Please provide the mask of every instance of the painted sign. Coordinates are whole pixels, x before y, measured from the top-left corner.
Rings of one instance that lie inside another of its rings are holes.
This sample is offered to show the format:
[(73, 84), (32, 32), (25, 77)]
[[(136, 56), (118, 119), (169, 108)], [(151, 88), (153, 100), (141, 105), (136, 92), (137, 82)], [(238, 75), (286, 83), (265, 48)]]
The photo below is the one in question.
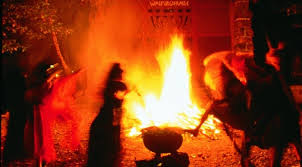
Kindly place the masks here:
[(170, 0), (158, 0), (160, 1), (151, 0), (150, 2), (149, 0), (149, 5), (152, 7), (189, 7), (190, 5), (189, 1), (190, 2), (191, 1), (185, 0), (174, 0), (176, 1)]

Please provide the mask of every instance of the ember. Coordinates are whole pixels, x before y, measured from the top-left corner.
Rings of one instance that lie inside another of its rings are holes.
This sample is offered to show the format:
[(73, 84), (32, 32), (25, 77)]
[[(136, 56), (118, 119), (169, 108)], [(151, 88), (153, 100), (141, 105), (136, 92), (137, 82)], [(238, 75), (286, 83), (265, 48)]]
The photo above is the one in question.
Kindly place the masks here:
[[(163, 84), (158, 81), (153, 81), (153, 85), (162, 85), (162, 88), (160, 92), (160, 97), (155, 94), (159, 92), (144, 89), (144, 91), (138, 95), (133, 92), (126, 96), (125, 103), (126, 112), (123, 124), (127, 132), (127, 136), (136, 136), (140, 134), (141, 129), (152, 126), (163, 127), (180, 127), (184, 129), (193, 129), (198, 125), (200, 118), (205, 111), (204, 109), (197, 106), (191, 96), (191, 73), (189, 65), (189, 60), (190, 52), (183, 47), (183, 39), (178, 36), (174, 36), (169, 47), (159, 52), (157, 58), (159, 64), (163, 75)], [(220, 122), (212, 116), (202, 128), (202, 132), (212, 134), (219, 133), (219, 131), (215, 125)], [(130, 76), (126, 76), (127, 80), (132, 81)]]

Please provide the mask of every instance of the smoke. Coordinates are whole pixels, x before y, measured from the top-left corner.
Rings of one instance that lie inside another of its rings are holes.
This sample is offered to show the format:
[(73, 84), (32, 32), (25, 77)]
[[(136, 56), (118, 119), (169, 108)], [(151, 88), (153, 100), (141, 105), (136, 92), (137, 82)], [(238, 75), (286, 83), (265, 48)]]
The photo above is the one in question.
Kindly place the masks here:
[(151, 42), (146, 44), (144, 33), (150, 30), (149, 21), (147, 16), (147, 12), (138, 1), (132, 0), (125, 0), (121, 1), (117, 0), (99, 0), (97, 13), (91, 18), (90, 25), (88, 32), (87, 39), (83, 42), (82, 51), (76, 57), (77, 61), (81, 66), (82, 68), (86, 69), (87, 77), (87, 89), (89, 93), (95, 93), (102, 88), (103, 83), (107, 76), (108, 71), (113, 62), (119, 62), (125, 71), (125, 75), (133, 79), (142, 80), (148, 78), (145, 74), (157, 73), (159, 71), (153, 70), (159, 68), (155, 58), (154, 47)]
[(139, 1), (133, 0), (98, 0), (96, 4), (97, 10), (93, 15), (90, 15), (88, 29), (85, 24), (81, 27), (80, 23), (86, 21), (80, 18), (77, 24), (84, 30), (73, 37), (69, 44), (71, 49), (69, 52), (71, 56), (69, 62), (73, 62), (83, 70), (80, 80), (85, 81), (81, 83), (85, 90), (81, 97), (76, 98), (77, 108), (76, 110), (79, 133), (80, 138), (86, 138), (89, 126), (99, 111), (100, 105), (102, 105), (102, 98), (100, 93), (104, 89), (104, 84), (111, 66), (115, 62), (119, 62), (124, 72), (124, 77), (130, 89), (134, 87), (139, 90), (138, 86), (133, 86), (139, 82), (145, 86), (155, 87), (149, 83), (150, 79), (159, 79), (153, 76), (158, 76), (159, 71), (153, 69), (159, 69), (155, 56), (155, 50), (152, 43), (146, 43), (145, 31), (150, 31), (151, 21), (147, 20), (147, 10), (143, 8)]
[(102, 103), (102, 98), (100, 92), (104, 89), (104, 84), (111, 66), (114, 62), (119, 62), (124, 72), (124, 79), (129, 88), (134, 90), (140, 94), (145, 94), (149, 91), (160, 93), (161, 88), (161, 84), (153, 84), (162, 81), (162, 73), (156, 57), (157, 53), (169, 44), (171, 35), (174, 31), (170, 28), (164, 31), (158, 32), (153, 26), (149, 15), (145, 5), (139, 0), (97, 0), (97, 12), (90, 16), (88, 32), (81, 34), (86, 36), (82, 38), (81, 46), (77, 47), (73, 46), (74, 50), (72, 59), (84, 70), (86, 83), (86, 88), (84, 100), (79, 98), (79, 103), (86, 103), (83, 108), (83, 112), (78, 114), (83, 116), (79, 117), (80, 121), (79, 129), (85, 129), (85, 126), (89, 125), (94, 117), (99, 112), (99, 108)]

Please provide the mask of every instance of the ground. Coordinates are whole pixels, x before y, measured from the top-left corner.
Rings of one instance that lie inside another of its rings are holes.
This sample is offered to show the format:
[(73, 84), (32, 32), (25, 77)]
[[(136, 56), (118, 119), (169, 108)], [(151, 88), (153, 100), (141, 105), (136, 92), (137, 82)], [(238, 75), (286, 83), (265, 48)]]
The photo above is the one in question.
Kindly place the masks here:
[[(182, 145), (178, 151), (187, 154), (189, 157), (189, 167), (231, 167), (240, 167), (240, 155), (236, 151), (230, 139), (223, 130), (221, 133), (211, 138), (204, 135), (199, 135), (198, 137), (194, 137), (187, 134), (183, 136), (184, 140)], [(59, 138), (65, 134), (69, 126), (58, 122), (56, 129), (53, 133), (54, 133), (55, 146), (57, 154), (57, 160), (48, 164), (47, 167), (82, 167), (86, 165), (87, 154), (86, 150), (88, 141), (88, 134), (83, 138), (82, 138), (80, 146), (75, 150), (71, 151), (71, 150), (62, 149), (59, 142), (60, 142)], [(135, 161), (144, 160), (149, 160), (154, 157), (154, 153), (146, 149), (143, 144), (142, 138), (139, 136), (137, 137), (123, 137), (123, 142), (124, 154), (122, 163), (122, 167), (135, 167)], [(252, 147), (251, 162), (257, 167), (266, 167), (269, 163), (269, 155), (268, 150), (263, 150), (256, 147)], [(282, 167), (298, 167), (300, 166), (296, 158), (292, 147), (288, 147), (282, 161)], [(34, 160), (30, 159), (23, 161), (16, 161), (10, 165), (16, 167), (34, 166)], [(6, 117), (4, 115), (1, 121), (2, 125), (1, 128), (2, 132), (5, 132)], [(1, 144), (5, 138), (5, 133), (1, 133), (2, 135), (1, 140), (2, 138)], [(237, 135), (240, 135), (240, 131), (235, 131)], [(89, 128), (87, 124), (87, 133)]]

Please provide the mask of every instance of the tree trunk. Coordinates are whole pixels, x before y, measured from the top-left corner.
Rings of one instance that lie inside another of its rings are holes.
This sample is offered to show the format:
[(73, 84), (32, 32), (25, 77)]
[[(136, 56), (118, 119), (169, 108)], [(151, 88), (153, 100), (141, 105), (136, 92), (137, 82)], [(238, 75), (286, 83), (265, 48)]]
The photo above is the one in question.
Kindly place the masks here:
[[(70, 73), (70, 70), (65, 61), (60, 49), (59, 44), (58, 42), (56, 33), (52, 31), (52, 35), (51, 33), (52, 37), (53, 43), (55, 47), (57, 55), (59, 58), (63, 67), (65, 73)], [(52, 21), (50, 20), (48, 20), (49, 24), (52, 25)], [(48, 0), (45, 0), (46, 3), (48, 3)]]
[(59, 58), (63, 67), (65, 72), (68, 73), (70, 70), (65, 61), (60, 49), (56, 34), (55, 32), (52, 32), (52, 38), (56, 51), (57, 55)]

